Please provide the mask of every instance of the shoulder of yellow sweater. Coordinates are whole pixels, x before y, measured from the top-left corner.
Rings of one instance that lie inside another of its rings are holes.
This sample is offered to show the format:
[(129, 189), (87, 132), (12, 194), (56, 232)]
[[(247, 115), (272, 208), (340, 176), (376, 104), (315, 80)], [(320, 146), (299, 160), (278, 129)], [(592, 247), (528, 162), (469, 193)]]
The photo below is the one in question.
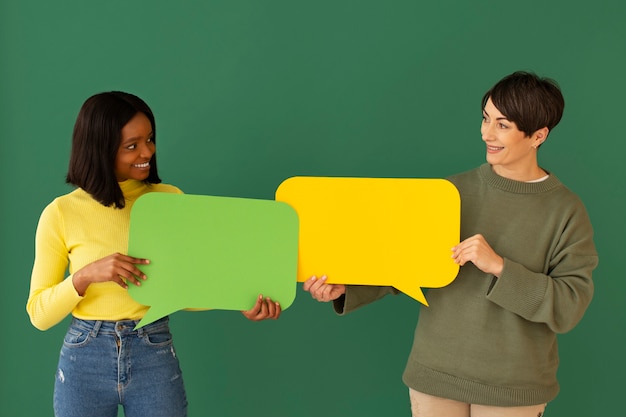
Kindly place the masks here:
[(182, 193), (182, 191), (176, 187), (172, 185), (160, 183), (158, 184), (153, 184), (147, 183), (140, 181), (130, 179), (125, 181), (118, 183), (125, 197), (129, 199), (133, 200), (139, 196), (151, 192), (159, 192), (178, 193)]
[[(91, 204), (102, 204), (97, 201), (87, 192), (80, 188), (77, 188), (66, 194), (56, 197), (52, 202), (48, 204), (48, 207), (54, 206), (61, 207), (69, 205), (74, 206), (78, 203)], [(181, 194), (184, 192), (177, 187), (169, 184), (151, 184), (147, 186), (151, 191), (160, 192), (176, 193)], [(140, 191), (142, 185), (145, 186), (144, 184), (138, 182), (132, 187), (134, 192)]]
[(67, 204), (75, 204), (77, 201), (92, 202), (99, 204), (89, 193), (80, 188), (77, 188), (72, 191), (66, 194), (57, 197), (48, 205), (51, 206), (55, 205), (60, 206)]
[(57, 197), (46, 206), (41, 213), (39, 223), (42, 224), (42, 223), (46, 224), (57, 221), (58, 217), (64, 215), (61, 213), (67, 213), (75, 211), (83, 211), (90, 208), (95, 204), (100, 204), (87, 193), (83, 190), (78, 188), (68, 193)]
[(152, 191), (159, 192), (163, 192), (174, 193), (183, 194), (183, 191), (177, 187), (173, 185), (160, 183), (161, 184), (153, 184), (151, 185)]

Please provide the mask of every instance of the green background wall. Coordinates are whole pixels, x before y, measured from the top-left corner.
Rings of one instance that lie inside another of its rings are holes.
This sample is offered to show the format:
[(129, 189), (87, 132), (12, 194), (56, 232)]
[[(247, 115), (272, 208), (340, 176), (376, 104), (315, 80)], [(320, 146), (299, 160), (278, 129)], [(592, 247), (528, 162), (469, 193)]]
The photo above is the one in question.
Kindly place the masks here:
[[(573, 2), (568, 0), (491, 1), (327, 0), (83, 1), (0, 1), (0, 150), (2, 287), (0, 309), (2, 323), (0, 416), (51, 416), (53, 382), (58, 352), (67, 321), (42, 334), (30, 325), (25, 309), (33, 256), (34, 231), (41, 209), (56, 196), (70, 190), (64, 183), (73, 124), (82, 101), (96, 92), (121, 88), (139, 95), (151, 105), (157, 117), (161, 177), (189, 193), (271, 199), (280, 181), (296, 175), (395, 177), (441, 177), (482, 164), (485, 152), (479, 133), (481, 94), (499, 78), (520, 68), (558, 79), (566, 98), (566, 115), (540, 151), (540, 163), (555, 173), (586, 202), (595, 228), (601, 263), (595, 274), (596, 295), (582, 323), (561, 338), (561, 393), (546, 413), (550, 417), (614, 415), (623, 402), (625, 328), (623, 262), (624, 208), (624, 127), (626, 8), (624, 1)], [(191, 416), (408, 416), (407, 392), (400, 380), (417, 318), (418, 303), (403, 295), (384, 299), (346, 317), (336, 317), (329, 306), (316, 303), (299, 286), (296, 300), (277, 322), (249, 323), (238, 312), (176, 312), (172, 324), (188, 390)]]

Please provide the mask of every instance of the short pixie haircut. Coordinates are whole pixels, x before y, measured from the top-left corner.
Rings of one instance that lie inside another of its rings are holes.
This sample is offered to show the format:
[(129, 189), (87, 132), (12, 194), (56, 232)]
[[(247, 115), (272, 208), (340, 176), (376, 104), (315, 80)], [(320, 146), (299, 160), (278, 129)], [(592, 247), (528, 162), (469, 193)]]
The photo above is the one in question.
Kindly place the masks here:
[(482, 110), (490, 98), (497, 109), (510, 121), (514, 122), (519, 130), (530, 136), (538, 130), (546, 127), (551, 131), (560, 122), (564, 108), (564, 99), (557, 82), (549, 78), (541, 78), (530, 72), (518, 71), (505, 77), (493, 86), (482, 98)]
[[(153, 113), (148, 105), (141, 99), (133, 94), (117, 91), (112, 91), (93, 95), (85, 101), (80, 110), (73, 130), (72, 145), (66, 182), (81, 188), (91, 195), (96, 200), (107, 207), (113, 205), (117, 208), (123, 208), (125, 204), (125, 198), (116, 178), (115, 169), (116, 158), (121, 141), (121, 130), (137, 113), (142, 113), (150, 120), (153, 134), (152, 140), (156, 144), (156, 127)], [(150, 162), (150, 172), (144, 183), (156, 184), (161, 182), (157, 169), (156, 152)]]

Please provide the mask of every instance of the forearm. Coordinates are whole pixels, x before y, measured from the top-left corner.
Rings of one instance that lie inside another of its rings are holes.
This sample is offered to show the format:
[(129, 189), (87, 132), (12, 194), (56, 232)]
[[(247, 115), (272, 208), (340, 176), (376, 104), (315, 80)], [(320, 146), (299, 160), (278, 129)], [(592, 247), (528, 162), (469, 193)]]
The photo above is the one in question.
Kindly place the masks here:
[(567, 271), (562, 267), (555, 270), (550, 275), (530, 271), (522, 265), (506, 259), (502, 275), (495, 283), (487, 296), (489, 300), (512, 312), (530, 321), (544, 323), (556, 333), (563, 333), (572, 329), (581, 319), (592, 298), (594, 287), (591, 274), (597, 263), (597, 256), (578, 256), (577, 261), (577, 267)]
[(39, 330), (47, 330), (64, 319), (82, 299), (78, 294), (75, 289), (72, 282), (72, 276), (53, 286), (46, 288), (32, 288), (27, 303), (27, 310), (32, 324)]

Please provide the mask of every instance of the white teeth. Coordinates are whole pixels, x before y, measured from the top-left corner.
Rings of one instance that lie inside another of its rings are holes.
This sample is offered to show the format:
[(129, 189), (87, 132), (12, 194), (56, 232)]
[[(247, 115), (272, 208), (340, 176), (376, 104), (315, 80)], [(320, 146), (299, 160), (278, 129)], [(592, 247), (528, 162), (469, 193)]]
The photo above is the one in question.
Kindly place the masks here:
[(149, 162), (144, 162), (146, 163), (138, 164), (134, 164), (133, 166), (137, 168), (145, 168), (149, 167)]
[(495, 151), (503, 149), (503, 147), (498, 147), (488, 146), (487, 148), (490, 150)]

